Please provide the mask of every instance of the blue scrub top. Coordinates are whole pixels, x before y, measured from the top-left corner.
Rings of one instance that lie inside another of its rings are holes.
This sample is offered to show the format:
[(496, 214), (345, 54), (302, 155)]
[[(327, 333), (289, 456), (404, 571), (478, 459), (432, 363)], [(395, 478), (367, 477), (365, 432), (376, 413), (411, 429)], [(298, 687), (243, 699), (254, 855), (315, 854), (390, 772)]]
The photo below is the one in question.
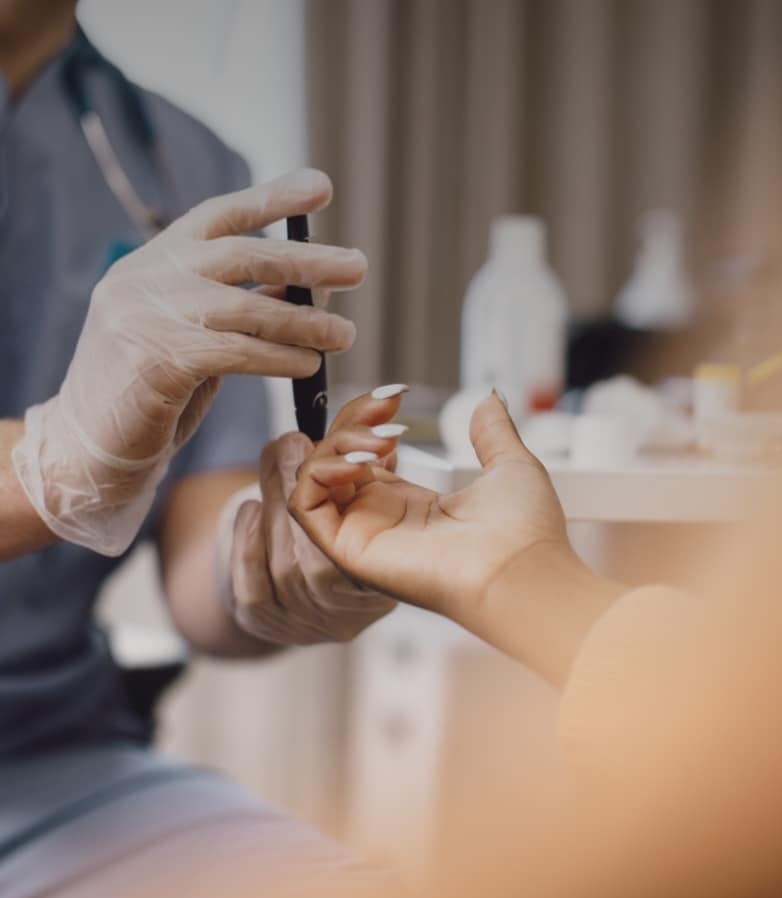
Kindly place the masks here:
[[(77, 341), (93, 288), (118, 244), (138, 244), (142, 239), (105, 182), (84, 139), (61, 75), (66, 53), (92, 49), (81, 32), (67, 50), (47, 65), (13, 104), (0, 78), (0, 418), (21, 418), (28, 407), (57, 393)], [(105, 638), (92, 617), (97, 590), (121, 560), (105, 558), (79, 547), (64, 543), (0, 564), (0, 757), (69, 743), (148, 739), (151, 723), (134, 710)], [(170, 172), (165, 188), (137, 129), (128, 119), (127, 106), (113, 67), (100, 58), (83, 68), (87, 92), (133, 185), (148, 204), (162, 209), (168, 221), (208, 196), (238, 189), (249, 183), (247, 164), (204, 126), (155, 94), (139, 91)], [(268, 434), (268, 408), (262, 383), (256, 378), (227, 378), (203, 426), (176, 459), (161, 494), (178, 478), (209, 469), (254, 465)], [(154, 510), (141, 535), (154, 537)]]

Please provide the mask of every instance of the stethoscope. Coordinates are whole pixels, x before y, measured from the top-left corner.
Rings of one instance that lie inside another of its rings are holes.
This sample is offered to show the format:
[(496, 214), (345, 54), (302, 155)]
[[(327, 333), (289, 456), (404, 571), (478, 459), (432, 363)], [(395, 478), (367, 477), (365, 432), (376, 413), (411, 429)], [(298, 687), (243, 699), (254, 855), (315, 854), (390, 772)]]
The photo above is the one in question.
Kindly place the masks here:
[(85, 69), (91, 65), (100, 65), (114, 77), (128, 121), (147, 151), (151, 164), (155, 167), (163, 192), (171, 199), (171, 183), (155, 129), (140, 93), (117, 68), (102, 57), (92, 46), (83, 33), (79, 32), (63, 64), (62, 75), (64, 89), (70, 101), (87, 144), (101, 172), (106, 184), (126, 213), (146, 239), (153, 237), (167, 225), (168, 221), (161, 210), (152, 207), (143, 200), (125, 171), (109, 138), (101, 118), (90, 102), (85, 85)]

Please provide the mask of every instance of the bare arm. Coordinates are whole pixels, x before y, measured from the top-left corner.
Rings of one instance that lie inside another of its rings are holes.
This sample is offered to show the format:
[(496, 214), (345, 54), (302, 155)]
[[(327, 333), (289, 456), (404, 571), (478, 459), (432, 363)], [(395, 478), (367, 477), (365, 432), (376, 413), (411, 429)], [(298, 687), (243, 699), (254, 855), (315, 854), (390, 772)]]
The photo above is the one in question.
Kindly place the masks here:
[(544, 542), (533, 546), (512, 563), (486, 587), (483, 599), (461, 621), (468, 629), (533, 670), (559, 689), (567, 682), (572, 664), (587, 634), (601, 615), (628, 591), (624, 585), (603, 577), (584, 565), (569, 548)]
[(268, 654), (280, 648), (245, 633), (229, 615), (219, 598), (215, 558), (217, 525), (223, 508), (231, 496), (243, 487), (258, 480), (257, 470), (239, 469), (206, 473), (188, 477), (174, 488), (163, 514), (161, 541), (161, 562), (164, 586), (173, 619), (184, 638), (196, 649), (208, 654), (224, 657), (251, 657)]
[(38, 550), (56, 541), (57, 537), (46, 527), (29, 502), (14, 470), (11, 458), (12, 449), (23, 433), (23, 422), (16, 420), (0, 420), (0, 561), (9, 559)]
[[(577, 655), (560, 697), (552, 694), (558, 726), (531, 771), (509, 764), (492, 803), (460, 808), (460, 814), (481, 821), (445, 861), (446, 880), (439, 893), (454, 896), (488, 894), (556, 898), (665, 898), (778, 894), (782, 879), (778, 847), (782, 792), (782, 718), (777, 685), (782, 679), (782, 661), (774, 636), (782, 625), (782, 616), (776, 603), (739, 591), (732, 598), (689, 595), (663, 588), (647, 588), (625, 594), (592, 626)], [(524, 718), (523, 730), (501, 734), (524, 757), (535, 719)]]

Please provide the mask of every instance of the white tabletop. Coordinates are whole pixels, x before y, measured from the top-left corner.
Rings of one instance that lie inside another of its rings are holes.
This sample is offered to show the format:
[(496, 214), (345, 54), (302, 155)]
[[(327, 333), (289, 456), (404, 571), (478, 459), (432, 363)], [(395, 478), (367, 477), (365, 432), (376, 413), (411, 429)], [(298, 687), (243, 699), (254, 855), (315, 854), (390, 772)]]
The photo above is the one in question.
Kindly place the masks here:
[[(642, 456), (622, 467), (607, 469), (576, 468), (563, 458), (542, 459), (549, 472), (568, 519), (575, 521), (630, 522), (725, 522), (743, 518), (752, 504), (766, 492), (771, 482), (780, 478), (782, 473), (777, 469), (748, 465), (732, 465), (692, 455), (670, 456)], [(449, 492), (467, 486), (480, 472), (477, 462), (454, 463), (443, 457), (408, 446), (401, 446), (399, 453), (399, 474), (405, 478), (439, 492)]]

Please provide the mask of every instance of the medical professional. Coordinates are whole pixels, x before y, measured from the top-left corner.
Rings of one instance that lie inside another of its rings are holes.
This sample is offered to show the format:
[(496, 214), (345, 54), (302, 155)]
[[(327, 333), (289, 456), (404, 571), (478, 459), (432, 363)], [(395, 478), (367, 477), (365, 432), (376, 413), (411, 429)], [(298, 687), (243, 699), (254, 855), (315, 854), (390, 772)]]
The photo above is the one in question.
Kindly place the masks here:
[[(381, 464), (395, 449), (395, 440), (379, 438), (376, 428), (394, 418), (400, 398), (360, 397), (340, 411), (331, 430), (302, 467), (290, 507), (312, 538), (355, 579), (456, 621), (547, 680), (551, 686), (551, 716), (529, 708), (522, 733), (493, 731), (484, 738), (513, 740), (506, 755), (534, 768), (524, 776), (509, 763), (493, 800), (460, 805), (459, 815), (478, 821), (467, 844), (457, 844), (442, 866), (442, 882), (431, 895), (531, 898), (658, 898), (768, 896), (782, 893), (782, 707), (778, 698), (782, 677), (779, 528), (782, 483), (769, 484), (768, 495), (743, 524), (719, 533), (692, 562), (688, 577), (696, 592), (656, 584), (632, 588), (599, 575), (580, 560), (569, 543), (564, 514), (545, 468), (525, 447), (499, 394), (485, 398), (473, 415), (470, 434), (484, 472), (468, 487), (445, 496), (401, 480)], [(527, 757), (525, 748), (555, 721), (547, 751)]]
[[(394, 606), (390, 599), (347, 582), (292, 522), (285, 507), (298, 467), (312, 446), (295, 434), (266, 448), (260, 470), (257, 457), (267, 440), (268, 410), (260, 376), (307, 376), (319, 365), (319, 352), (345, 351), (355, 338), (353, 324), (322, 309), (293, 308), (279, 300), (287, 282), (318, 287), (323, 294), (360, 284), (367, 262), (358, 250), (286, 243), (248, 235), (288, 215), (317, 211), (330, 200), (331, 186), (324, 174), (307, 170), (249, 189), (246, 164), (200, 124), (156, 95), (139, 89), (93, 47), (75, 22), (75, 0), (0, 0), (0, 603), (0, 894), (8, 898), (45, 894), (168, 894), (197, 882), (204, 894), (275, 894), (270, 882), (314, 881), (319, 895), (335, 877), (370, 891), (382, 880), (311, 829), (254, 800), (216, 775), (161, 760), (149, 747), (153, 722), (92, 616), (97, 590), (140, 537), (154, 539), (173, 620), (192, 647), (217, 656), (263, 656), (283, 645), (349, 638)], [(243, 614), (235, 614), (240, 586)]]

